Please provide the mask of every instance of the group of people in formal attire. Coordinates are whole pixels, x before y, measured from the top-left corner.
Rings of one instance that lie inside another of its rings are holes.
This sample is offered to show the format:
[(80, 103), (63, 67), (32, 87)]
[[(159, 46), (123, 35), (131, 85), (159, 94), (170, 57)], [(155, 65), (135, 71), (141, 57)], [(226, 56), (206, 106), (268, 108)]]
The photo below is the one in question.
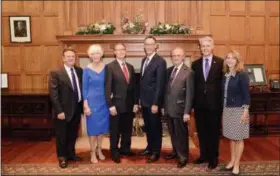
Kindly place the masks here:
[[(104, 161), (105, 157), (102, 151), (102, 142), (104, 134), (109, 133), (111, 158), (116, 163), (121, 163), (121, 156), (147, 156), (147, 164), (159, 160), (162, 146), (162, 115), (166, 115), (173, 151), (163, 158), (168, 159), (177, 159), (177, 167), (182, 168), (188, 163), (189, 153), (188, 126), (191, 116), (192, 109), (194, 109), (194, 115), (199, 142), (200, 156), (193, 162), (198, 165), (207, 161), (209, 169), (214, 169), (218, 166), (220, 126), (222, 129), (223, 136), (231, 140), (230, 144), (231, 160), (222, 170), (230, 171), (235, 175), (239, 174), (240, 159), (244, 148), (243, 139), (249, 138), (249, 106), (250, 102), (249, 91), (249, 79), (243, 68), (243, 63), (238, 52), (234, 50), (229, 51), (223, 59), (213, 55), (214, 43), (212, 37), (203, 37), (198, 40), (202, 56), (189, 66), (185, 65), (185, 52), (183, 48), (179, 47), (174, 48), (171, 53), (171, 59), (173, 66), (167, 69), (167, 62), (157, 53), (158, 45), (156, 38), (152, 36), (147, 36), (144, 41), (144, 50), (147, 56), (141, 61), (140, 80), (140, 85), (137, 87), (134, 67), (126, 61), (126, 46), (122, 43), (117, 43), (114, 48), (115, 60), (108, 64), (104, 64), (102, 60), (104, 52), (102, 46), (97, 44), (89, 46), (87, 53), (92, 62), (82, 69), (75, 65), (76, 56), (74, 50), (70, 48), (64, 49), (62, 57), (64, 64), (62, 68), (50, 72), (49, 83), (49, 91), (55, 114), (54, 122), (57, 152), (60, 168), (66, 168), (68, 160), (80, 161), (82, 159), (75, 154), (75, 142), (77, 137), (81, 114), (86, 115), (87, 132), (91, 150), (91, 163), (97, 163), (99, 159)], [(144, 120), (147, 143), (146, 149), (138, 153), (132, 153), (131, 146), (132, 127), (134, 114), (141, 110)]]

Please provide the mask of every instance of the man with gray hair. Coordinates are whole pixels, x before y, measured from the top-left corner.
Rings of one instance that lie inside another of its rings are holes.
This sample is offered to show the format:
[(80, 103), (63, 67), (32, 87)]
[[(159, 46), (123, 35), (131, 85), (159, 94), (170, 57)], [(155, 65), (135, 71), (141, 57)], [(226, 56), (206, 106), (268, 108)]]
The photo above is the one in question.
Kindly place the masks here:
[(200, 150), (200, 156), (195, 162), (195, 164), (200, 164), (208, 161), (208, 168), (212, 169), (216, 168), (218, 164), (219, 148), (219, 142), (220, 124), (222, 109), (221, 84), (223, 73), (222, 71), (223, 67), (223, 59), (220, 58), (214, 55), (213, 54), (214, 43), (212, 38), (207, 36), (199, 39), (201, 54), (202, 52), (202, 57), (192, 63), (192, 68), (195, 73), (195, 88), (194, 109), (195, 115), (196, 127), (198, 134)]
[(177, 158), (177, 167), (180, 168), (184, 167), (187, 163), (189, 154), (188, 129), (188, 124), (190, 117), (192, 106), (194, 94), (194, 72), (188, 67), (184, 64), (185, 56), (185, 52), (182, 48), (178, 47), (173, 49), (171, 53), (171, 59), (174, 66), (167, 69), (167, 75), (165, 91), (164, 112), (168, 119), (168, 126), (171, 138), (173, 152), (165, 157), (165, 159), (170, 159)]

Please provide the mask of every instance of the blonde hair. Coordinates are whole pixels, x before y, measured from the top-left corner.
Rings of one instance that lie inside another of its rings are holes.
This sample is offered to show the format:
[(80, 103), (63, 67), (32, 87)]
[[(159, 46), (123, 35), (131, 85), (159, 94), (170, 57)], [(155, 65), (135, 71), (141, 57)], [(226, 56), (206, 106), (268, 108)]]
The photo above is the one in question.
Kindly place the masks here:
[(236, 59), (237, 62), (234, 69), (236, 72), (240, 72), (244, 70), (244, 64), (242, 60), (241, 59), (239, 52), (238, 52), (235, 50), (230, 50), (225, 56), (223, 66), (223, 71), (224, 73), (228, 73), (229, 72), (229, 68), (226, 63), (225, 61), (230, 53), (231, 55), (232, 53), (233, 58)]
[(207, 41), (211, 43), (212, 47), (214, 47), (214, 41), (211, 37), (207, 36), (199, 38), (199, 42), (201, 47), (203, 41)]
[(102, 49), (101, 45), (97, 44), (94, 44), (90, 46), (87, 51), (88, 55), (90, 55), (92, 53), (100, 53), (102, 58), (103, 55), (104, 53), (103, 47)]

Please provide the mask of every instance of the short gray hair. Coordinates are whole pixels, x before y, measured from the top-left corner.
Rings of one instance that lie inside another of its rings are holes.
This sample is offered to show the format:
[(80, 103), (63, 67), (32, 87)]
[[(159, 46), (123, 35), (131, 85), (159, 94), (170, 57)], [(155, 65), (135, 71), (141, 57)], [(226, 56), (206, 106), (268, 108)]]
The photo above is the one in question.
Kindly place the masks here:
[(209, 36), (207, 36), (199, 38), (199, 42), (201, 47), (203, 41), (207, 41), (211, 43), (213, 48), (214, 46), (214, 42), (213, 38)]

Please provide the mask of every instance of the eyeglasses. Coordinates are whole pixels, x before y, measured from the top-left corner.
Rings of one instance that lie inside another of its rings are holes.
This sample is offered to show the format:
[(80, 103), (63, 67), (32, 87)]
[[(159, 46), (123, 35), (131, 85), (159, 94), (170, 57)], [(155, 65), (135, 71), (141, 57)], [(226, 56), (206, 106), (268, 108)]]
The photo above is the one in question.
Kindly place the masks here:
[(125, 51), (127, 49), (115, 49), (115, 51)]
[(157, 44), (148, 44), (144, 43), (144, 46), (153, 46)]
[(182, 57), (184, 55), (171, 55), (171, 57)]

